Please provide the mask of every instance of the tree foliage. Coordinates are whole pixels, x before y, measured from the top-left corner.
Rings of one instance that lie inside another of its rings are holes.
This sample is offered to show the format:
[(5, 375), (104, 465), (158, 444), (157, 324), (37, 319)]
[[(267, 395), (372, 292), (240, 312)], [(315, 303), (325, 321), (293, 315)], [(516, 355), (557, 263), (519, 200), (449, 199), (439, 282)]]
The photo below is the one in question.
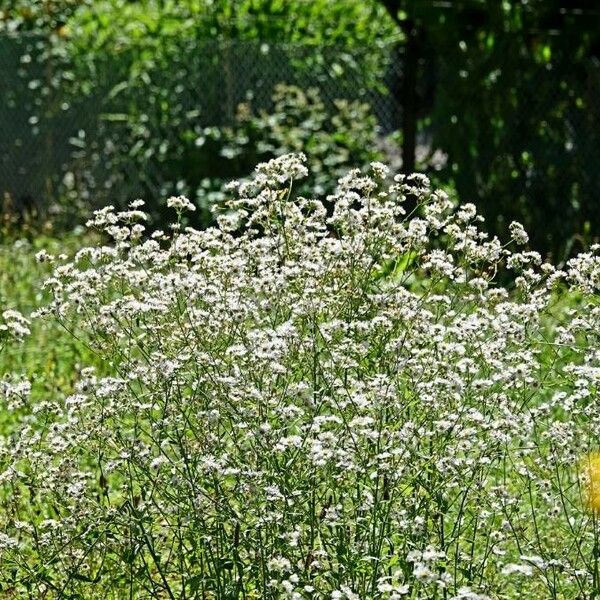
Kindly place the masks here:
[(422, 82), (433, 75), (436, 84), (434, 102), (421, 102), (421, 125), (432, 134), (432, 146), (448, 153), (448, 163), (441, 180), (454, 182), (461, 199), (476, 201), (495, 232), (503, 235), (512, 219), (524, 221), (531, 231), (533, 246), (561, 256), (569, 252), (574, 242), (585, 243), (600, 229), (600, 214), (593, 199), (600, 183), (595, 166), (599, 138), (598, 109), (600, 72), (594, 59), (599, 49), (598, 23), (599, 14), (592, 4), (580, 2), (515, 0), (488, 4), (458, 1), (439, 6), (430, 2), (381, 1), (403, 29), (409, 23), (419, 31)]
[[(0, 11), (0, 30), (42, 33), (46, 44), (36, 55), (59, 64), (47, 85), (57, 91), (51, 110), (61, 105), (57, 94), (68, 88), (74, 99), (126, 98), (123, 114), (159, 122), (161, 127), (147, 128), (143, 121), (136, 131), (161, 136), (170, 144), (170, 131), (187, 113), (177, 103), (178, 94), (164, 82), (178, 78), (184, 87), (187, 75), (194, 73), (199, 44), (236, 40), (270, 48), (277, 44), (310, 49), (292, 65), (310, 74), (335, 70), (341, 83), (352, 72), (368, 73), (370, 86), (381, 86), (385, 59), (382, 48), (396, 42), (404, 80), (395, 86), (403, 111), (402, 136), (405, 170), (412, 170), (417, 143), (448, 156), (444, 168), (432, 174), (442, 184), (455, 187), (461, 201), (475, 201), (494, 232), (506, 237), (508, 223), (517, 218), (529, 227), (533, 247), (561, 258), (593, 240), (600, 228), (600, 211), (596, 208), (595, 195), (600, 183), (596, 162), (600, 145), (597, 102), (600, 87), (598, 10), (594, 2), (557, 0), (510, 0), (494, 3), (460, 0), (437, 2), (425, 0), (317, 0), (312, 2), (284, 0), (146, 0), (131, 2), (124, 0), (7, 0)], [(235, 82), (226, 67), (239, 59), (220, 50), (210, 57), (212, 73), (222, 84), (201, 89), (202, 102), (223, 96), (227, 99)], [(343, 47), (344, 60), (331, 61), (324, 47)], [(270, 95), (273, 86), (257, 80), (254, 88)], [(147, 99), (156, 98), (152, 115), (147, 111)], [(233, 117), (238, 100), (229, 102), (229, 117)], [(429, 164), (417, 162), (416, 167), (427, 169)], [(25, 102), (33, 103), (24, 89)]]

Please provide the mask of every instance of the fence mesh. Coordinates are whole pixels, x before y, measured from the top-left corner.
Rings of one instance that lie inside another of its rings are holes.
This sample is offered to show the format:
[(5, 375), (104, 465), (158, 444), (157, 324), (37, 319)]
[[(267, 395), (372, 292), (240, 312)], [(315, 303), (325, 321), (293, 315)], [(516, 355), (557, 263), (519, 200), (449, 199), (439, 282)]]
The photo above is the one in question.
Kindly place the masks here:
[[(65, 196), (88, 206), (152, 195), (162, 197), (179, 184), (169, 180), (163, 165), (181, 152), (184, 136), (200, 136), (203, 128), (231, 123), (241, 102), (249, 102), (255, 111), (271, 109), (273, 88), (280, 82), (318, 90), (325, 105), (332, 107), (336, 99), (358, 100), (369, 104), (383, 135), (399, 129), (402, 121), (401, 97), (403, 50), (399, 45), (354, 49), (238, 41), (183, 40), (147, 60), (148, 67), (136, 74), (134, 66), (140, 57), (129, 53), (97, 55), (92, 63), (74, 64), (68, 55), (42, 37), (32, 35), (0, 36), (0, 194), (19, 209), (33, 206), (47, 210)], [(581, 231), (587, 221), (596, 232), (600, 219), (596, 195), (600, 180), (597, 164), (600, 157), (600, 67), (595, 59), (585, 60), (575, 68), (523, 67), (508, 50), (505, 64), (482, 65), (470, 74), (490, 81), (487, 97), (474, 96), (468, 82), (457, 87), (464, 65), (448, 63), (442, 55), (421, 66), (418, 150), (417, 156), (427, 156), (427, 167), (454, 182), (463, 200), (485, 202), (487, 214), (494, 219), (511, 218), (509, 206), (528, 205), (527, 211), (515, 211), (514, 216), (531, 215), (530, 228), (552, 214), (557, 232), (566, 213), (569, 226)], [(500, 113), (508, 117), (500, 125), (494, 121)], [(461, 126), (454, 130), (446, 120), (453, 119)]]
[[(254, 111), (270, 110), (275, 86), (281, 83), (317, 89), (323, 102), (331, 108), (337, 99), (356, 100), (369, 104), (383, 131), (388, 132), (398, 128), (401, 107), (390, 89), (400, 78), (400, 66), (390, 49), (384, 49), (375, 74), (367, 52), (342, 50), (338, 48), (244, 42), (191, 42), (177, 46), (177, 55), (162, 57), (163, 62), (150, 69), (151, 80), (139, 80), (131, 70), (131, 57), (121, 57), (119, 64), (108, 57), (106, 61), (84, 66), (85, 79), (94, 83), (80, 90), (73, 67), (60, 55), (53, 56), (51, 48), (44, 39), (33, 36), (1, 36), (0, 41), (0, 103), (3, 113), (0, 123), (0, 193), (11, 198), (17, 207), (49, 206), (64, 189), (74, 185), (73, 179), (89, 178), (86, 186), (75, 186), (96, 204), (115, 194), (127, 199), (142, 193), (160, 193), (165, 184), (160, 167), (160, 147), (173, 153), (184, 131), (200, 131), (203, 127), (228, 125), (233, 122), (239, 103), (248, 102)], [(147, 152), (154, 142), (159, 148), (148, 164), (156, 163), (144, 173), (137, 172), (136, 154)]]

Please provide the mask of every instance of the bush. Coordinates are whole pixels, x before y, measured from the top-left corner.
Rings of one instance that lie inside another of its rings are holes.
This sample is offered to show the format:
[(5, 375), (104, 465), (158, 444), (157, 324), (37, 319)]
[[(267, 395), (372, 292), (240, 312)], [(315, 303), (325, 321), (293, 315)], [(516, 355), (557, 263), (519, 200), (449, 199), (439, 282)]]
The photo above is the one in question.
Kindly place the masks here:
[(281, 84), (276, 86), (272, 98), (273, 107), (269, 110), (253, 111), (251, 102), (239, 104), (235, 124), (231, 127), (216, 128), (206, 127), (188, 150), (186, 164), (191, 190), (196, 190), (197, 203), (205, 212), (204, 223), (208, 222), (211, 209), (216, 202), (224, 202), (223, 188), (229, 179), (245, 177), (251, 174), (254, 164), (291, 152), (305, 153), (311, 165), (311, 173), (295, 187), (294, 193), (326, 195), (334, 191), (335, 181), (353, 168), (365, 168), (371, 162), (382, 158), (383, 154), (377, 148), (379, 127), (367, 104), (339, 99), (327, 105), (315, 87), (305, 91), (298, 87)]
[[(0, 138), (0, 161), (6, 162), (0, 195), (10, 194), (19, 210), (35, 209), (58, 224), (61, 212), (69, 228), (73, 218), (111, 202), (125, 207), (133, 198), (144, 197), (155, 214), (161, 213), (160, 199), (183, 192), (194, 198), (198, 189), (220, 189), (204, 179), (246, 176), (257, 162), (271, 156), (253, 154), (226, 161), (213, 161), (214, 152), (196, 152), (195, 141), (206, 136), (203, 129), (236, 125), (235, 109), (251, 93), (254, 112), (269, 108), (274, 86), (281, 81), (307, 88), (317, 86), (327, 99), (340, 98), (363, 101), (373, 89), (381, 88), (380, 78), (390, 57), (382, 49), (396, 30), (379, 2), (365, 3), (354, 0), (293, 3), (259, 0), (213, 1), (205, 0), (145, 0), (137, 2), (126, 0), (9, 0), (0, 10), (0, 63), (8, 78), (0, 93), (0, 102), (6, 105), (3, 134)], [(234, 170), (219, 177), (226, 166)], [(366, 152), (360, 164), (369, 162)], [(326, 109), (335, 114), (330, 101)]]
[[(587, 598), (597, 586), (598, 523), (594, 511), (595, 462), (580, 462), (596, 447), (600, 425), (597, 409), (600, 258), (591, 252), (572, 261), (566, 274), (540, 262), (537, 253), (512, 251), (479, 231), (473, 205), (456, 208), (422, 176), (398, 177), (386, 184), (387, 168), (374, 162), (369, 176), (354, 170), (337, 183), (331, 217), (320, 200), (295, 197), (290, 190), (307, 172), (300, 157), (287, 155), (259, 166), (251, 180), (229, 187), (229, 208), (218, 216), (218, 227), (201, 231), (183, 227), (184, 214), (195, 206), (182, 196), (167, 201), (178, 217), (170, 233), (145, 234), (139, 202), (119, 214), (110, 207), (97, 211), (91, 224), (113, 238), (113, 243), (82, 248), (70, 263), (59, 261), (47, 286), (55, 298), (37, 317), (61, 323), (99, 356), (98, 369), (83, 368), (71, 395), (31, 403), (18, 383), (6, 383), (5, 392), (21, 422), (3, 437), (0, 473), (2, 488), (0, 575), (4, 592), (35, 597), (278, 598)], [(555, 298), (563, 280), (579, 298), (568, 311)], [(495, 278), (500, 269), (514, 272), (514, 288), (502, 287)], [(418, 199), (419, 214), (404, 215), (406, 196)], [(527, 243), (522, 227), (512, 224), (513, 243)]]
[[(256, 109), (252, 100), (238, 104), (232, 124), (219, 126), (203, 126), (202, 110), (192, 111), (182, 102), (168, 103), (158, 113), (149, 109), (158, 103), (161, 96), (169, 96), (169, 89), (155, 88), (148, 96), (129, 90), (129, 112), (106, 113), (95, 136), (96, 141), (81, 151), (72, 171), (86, 176), (73, 178), (73, 185), (66, 195), (73, 203), (79, 198), (94, 199), (93, 203), (121, 201), (123, 209), (133, 193), (147, 198), (147, 210), (157, 222), (165, 218), (165, 207), (162, 198), (169, 194), (184, 194), (193, 199), (201, 210), (194, 217), (195, 224), (205, 226), (211, 223), (211, 206), (223, 200), (222, 186), (229, 180), (248, 176), (256, 163), (290, 152), (305, 152), (313, 166), (313, 173), (305, 185), (298, 190), (301, 194), (314, 189), (321, 193), (334, 191), (331, 182), (352, 168), (368, 166), (369, 162), (382, 158), (377, 149), (378, 125), (368, 106), (358, 101), (336, 100), (325, 103), (316, 87), (304, 91), (296, 86), (279, 84), (275, 86), (269, 108)], [(115, 194), (121, 186), (126, 193)], [(104, 189), (97, 189), (104, 181)]]

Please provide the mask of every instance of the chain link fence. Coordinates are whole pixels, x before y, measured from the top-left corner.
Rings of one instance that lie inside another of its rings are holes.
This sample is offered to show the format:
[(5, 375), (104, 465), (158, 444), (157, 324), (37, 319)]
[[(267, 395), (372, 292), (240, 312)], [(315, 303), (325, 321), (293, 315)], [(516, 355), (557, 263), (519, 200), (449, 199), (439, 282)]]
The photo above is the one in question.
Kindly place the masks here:
[[(122, 204), (136, 197), (165, 198), (167, 194), (185, 190), (180, 177), (168, 166), (175, 161), (191, 174), (202, 159), (191, 155), (207, 129), (232, 125), (239, 117), (238, 108), (242, 102), (255, 113), (273, 110), (273, 89), (281, 83), (316, 89), (326, 109), (334, 112), (336, 99), (366, 103), (377, 120), (380, 138), (401, 128), (403, 47), (397, 44), (365, 49), (252, 42), (181, 40), (156, 56), (141, 57), (131, 54), (96, 54), (92, 63), (74, 63), (71, 55), (36, 35), (0, 36), (0, 195), (16, 210), (31, 209), (46, 212), (61, 204), (80, 204), (83, 210), (108, 203)], [(475, 201), (491, 223), (491, 232), (500, 231), (513, 218), (524, 221), (540, 248), (551, 248), (554, 239), (586, 231), (592, 239), (600, 228), (600, 206), (596, 199), (600, 180), (600, 66), (596, 59), (583, 59), (576, 65), (536, 65), (508, 50), (503, 64), (460, 65), (449, 62), (445, 56), (430, 56), (420, 65), (418, 159), (442, 183), (454, 185), (462, 201)], [(384, 145), (398, 159), (397, 145)], [(468, 77), (478, 77), (478, 86), (471, 86)], [(141, 59), (146, 68), (135, 71)]]
[(534, 60), (530, 54), (515, 50), (525, 45), (508, 37), (502, 43), (492, 62), (486, 57), (465, 67), (440, 57), (436, 62), (435, 102), (432, 107), (430, 135), (433, 147), (443, 148), (449, 158), (441, 179), (452, 182), (462, 201), (474, 202), (485, 215), (489, 232), (507, 236), (508, 225), (513, 220), (521, 221), (529, 232), (533, 248), (553, 254), (555, 259), (560, 260), (596, 241), (600, 233), (600, 169), (600, 62), (593, 55), (574, 60), (560, 55), (551, 61)]
[[(54, 53), (45, 39), (34, 36), (0, 36), (0, 104), (3, 114), (0, 123), (0, 191), (18, 209), (51, 207), (61, 194), (75, 188), (83, 201), (96, 205), (106, 201), (124, 201), (141, 195), (163, 194), (176, 183), (165, 180), (161, 163), (177, 152), (184, 135), (201, 135), (203, 128), (228, 126), (234, 122), (239, 105), (245, 102), (256, 113), (271, 110), (273, 90), (282, 82), (302, 89), (315, 88), (329, 110), (337, 100), (359, 101), (370, 105), (383, 134), (397, 129), (400, 121), (400, 107), (393, 91), (401, 76), (393, 48), (384, 48), (376, 73), (372, 72), (372, 52), (326, 47), (229, 41), (189, 42), (178, 46), (176, 55), (162, 57), (163, 62), (137, 76), (131, 72), (132, 56), (106, 57), (104, 61), (82, 67), (83, 83), (77, 80), (77, 69), (62, 55)], [(139, 172), (140, 156), (146, 153), (148, 168)]]

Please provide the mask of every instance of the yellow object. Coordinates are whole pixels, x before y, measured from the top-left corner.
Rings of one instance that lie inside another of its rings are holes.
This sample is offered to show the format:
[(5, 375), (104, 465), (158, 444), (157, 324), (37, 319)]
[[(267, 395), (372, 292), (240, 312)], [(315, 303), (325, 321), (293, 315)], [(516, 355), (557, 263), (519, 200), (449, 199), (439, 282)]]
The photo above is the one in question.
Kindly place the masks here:
[(588, 507), (596, 512), (600, 512), (600, 452), (593, 452), (595, 453), (590, 453), (585, 461), (584, 468), (586, 488), (586, 500)]

